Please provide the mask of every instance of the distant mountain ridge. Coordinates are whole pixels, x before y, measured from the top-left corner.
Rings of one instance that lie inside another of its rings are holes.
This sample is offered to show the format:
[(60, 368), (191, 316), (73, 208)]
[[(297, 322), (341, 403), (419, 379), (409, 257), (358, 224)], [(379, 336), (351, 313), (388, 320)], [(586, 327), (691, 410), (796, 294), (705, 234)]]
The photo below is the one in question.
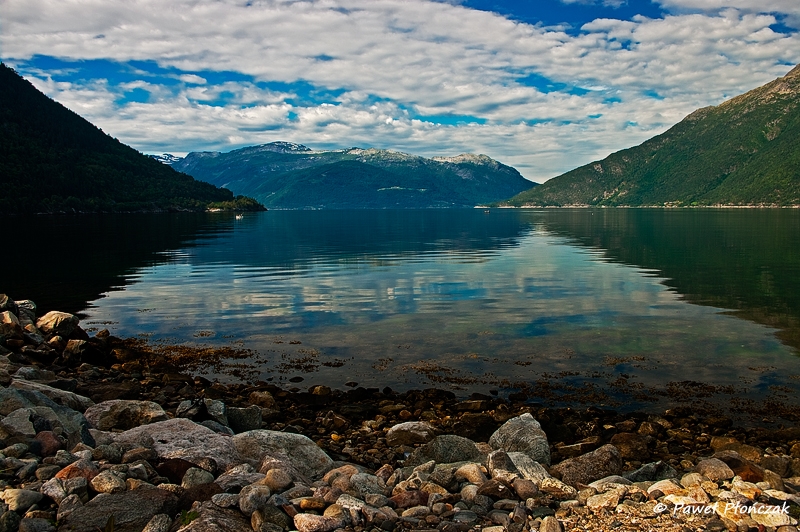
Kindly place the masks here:
[(635, 147), (620, 151), (554, 178), (505, 202), (509, 205), (552, 206), (582, 205), (587, 206), (692, 206), (717, 205), (800, 205), (800, 65), (783, 77), (716, 106), (698, 109), (666, 132)]
[(431, 159), (400, 152), (370, 148), (349, 148), (337, 150), (314, 150), (299, 144), (279, 141), (262, 145), (246, 147), (229, 152), (192, 152), (182, 159), (166, 155), (157, 157), (167, 164), (198, 179), (254, 198), (268, 207), (289, 209), (318, 208), (340, 209), (347, 208), (425, 208), (470, 207), (504, 199), (529, 188), (534, 184), (521, 176), (516, 170), (485, 155), (463, 154), (452, 157), (436, 157)]
[(231, 192), (194, 179), (165, 166), (114, 139), (78, 115), (41, 93), (31, 84), (6, 65), (0, 63), (0, 215), (46, 212), (102, 212), (172, 210), (205, 210), (211, 203), (235, 201)]

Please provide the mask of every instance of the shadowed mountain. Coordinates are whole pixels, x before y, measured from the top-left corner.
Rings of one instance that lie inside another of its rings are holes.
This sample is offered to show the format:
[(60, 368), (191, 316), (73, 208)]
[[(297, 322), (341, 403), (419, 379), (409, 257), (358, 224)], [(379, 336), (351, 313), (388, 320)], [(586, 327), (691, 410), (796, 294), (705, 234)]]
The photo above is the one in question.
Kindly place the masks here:
[(234, 200), (231, 192), (196, 180), (188, 175), (177, 172), (111, 137), (75, 113), (47, 97), (9, 67), (0, 64), (0, 193), (0, 215), (42, 212), (174, 210), (204, 210), (209, 203)]

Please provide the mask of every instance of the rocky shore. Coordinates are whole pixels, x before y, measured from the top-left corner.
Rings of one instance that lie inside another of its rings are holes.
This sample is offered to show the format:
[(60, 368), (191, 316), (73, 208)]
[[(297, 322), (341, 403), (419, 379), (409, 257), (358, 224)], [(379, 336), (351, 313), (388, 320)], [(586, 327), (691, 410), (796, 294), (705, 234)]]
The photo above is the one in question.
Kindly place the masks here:
[(658, 414), (619, 414), (611, 410), (554, 408), (527, 402), (524, 396), (499, 397), (476, 394), (464, 399), (442, 390), (334, 389), (324, 386), (289, 391), (267, 383), (221, 385), (188, 373), (186, 352), (168, 355), (134, 339), (117, 339), (104, 330), (90, 337), (73, 315), (54, 311), (38, 317), (33, 301), (14, 301), (0, 293), (0, 532), (97, 531), (283, 531), (319, 532), (381, 530), (591, 531), (622, 530), (685, 531), (795, 531), (800, 511), (800, 427), (744, 428), (718, 412), (680, 408)]

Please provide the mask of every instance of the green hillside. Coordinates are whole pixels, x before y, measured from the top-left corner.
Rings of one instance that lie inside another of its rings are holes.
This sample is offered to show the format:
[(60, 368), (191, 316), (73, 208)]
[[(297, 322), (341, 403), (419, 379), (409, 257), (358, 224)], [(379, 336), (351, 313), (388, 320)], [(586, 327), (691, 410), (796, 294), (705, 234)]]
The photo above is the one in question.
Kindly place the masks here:
[(463, 154), (455, 157), (427, 158), (386, 150), (353, 148), (340, 150), (314, 151), (302, 145), (283, 142), (274, 142), (266, 145), (248, 147), (226, 153), (210, 152), (191, 153), (182, 159), (169, 156), (160, 158), (166, 163), (201, 180), (253, 197), (269, 207), (290, 209), (311, 208), (341, 209), (346, 208), (423, 208), (468, 207), (500, 200), (527, 189), (532, 185), (515, 170), (484, 155)]
[(0, 63), (0, 214), (16, 214), (42, 212), (97, 212), (175, 209), (203, 210), (211, 202), (234, 202), (232, 193), (173, 170), (112, 138), (79, 116), (41, 93), (9, 67)]
[(800, 205), (800, 65), (785, 76), (715, 107), (708, 107), (696, 111), (666, 132), (636, 147), (617, 152), (600, 161), (591, 163), (552, 179), (507, 201), (510, 205), (552, 206), (575, 205), (618, 206), (709, 205)]

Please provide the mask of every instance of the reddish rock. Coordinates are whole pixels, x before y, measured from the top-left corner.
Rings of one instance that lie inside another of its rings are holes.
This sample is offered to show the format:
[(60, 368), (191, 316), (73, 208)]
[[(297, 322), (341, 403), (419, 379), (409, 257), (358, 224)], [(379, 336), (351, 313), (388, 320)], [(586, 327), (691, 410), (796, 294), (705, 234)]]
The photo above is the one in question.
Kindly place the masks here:
[(557, 445), (556, 449), (561, 456), (567, 458), (579, 456), (595, 449), (599, 447), (601, 442), (600, 438), (598, 436), (594, 436), (585, 439), (574, 444), (568, 445)]
[(66, 480), (78, 477), (83, 477), (89, 483), (93, 478), (99, 474), (99, 469), (89, 460), (82, 459), (67, 466), (58, 472), (55, 477), (61, 480)]
[(507, 499), (512, 497), (514, 492), (509, 486), (497, 479), (490, 479), (483, 483), (478, 489), (477, 494), (480, 495), (484, 495), (498, 499)]
[(276, 408), (276, 403), (274, 398), (270, 392), (264, 391), (255, 391), (250, 394), (249, 399), (250, 403), (264, 408), (272, 409)]
[(760, 460), (763, 453), (760, 449), (752, 446), (740, 443), (735, 438), (727, 437), (713, 437), (710, 445), (716, 452), (725, 451), (733, 451), (737, 453), (743, 458), (752, 462), (756, 462)]
[(764, 469), (761, 467), (745, 459), (735, 451), (731, 450), (718, 451), (713, 457), (723, 462), (732, 470), (735, 475), (739, 475), (742, 479), (748, 482), (760, 482), (764, 480)]
[(732, 468), (735, 474), (741, 477), (746, 482), (756, 483), (764, 481), (765, 477), (765, 473), (764, 469), (754, 464), (747, 462), (742, 466), (735, 469)]
[(327, 472), (322, 478), (323, 482), (330, 484), (338, 477), (343, 476), (349, 479), (353, 475), (359, 472), (357, 468), (352, 465), (348, 464), (343, 466), (333, 469)]
[(410, 491), (402, 491), (389, 498), (393, 501), (397, 508), (409, 508), (415, 506), (426, 505), (428, 504), (429, 494), (421, 491), (412, 490)]
[(539, 491), (535, 483), (526, 479), (518, 478), (513, 481), (512, 487), (520, 500), (524, 501), (537, 495)]
[(384, 464), (376, 471), (375, 476), (376, 476), (385, 482), (389, 481), (388, 480), (394, 472), (394, 468), (389, 464)]
[(324, 498), (320, 497), (315, 497), (304, 497), (294, 502), (299, 506), (301, 510), (324, 510), (327, 505), (327, 503)]
[(155, 461), (158, 459), (158, 454), (152, 449), (144, 447), (138, 447), (125, 452), (122, 458), (122, 463), (126, 464), (135, 462), (140, 460)]
[(40, 455), (43, 457), (54, 456), (58, 450), (64, 449), (64, 443), (53, 431), (41, 431), (34, 438), (39, 444), (41, 446), (40, 451)]

